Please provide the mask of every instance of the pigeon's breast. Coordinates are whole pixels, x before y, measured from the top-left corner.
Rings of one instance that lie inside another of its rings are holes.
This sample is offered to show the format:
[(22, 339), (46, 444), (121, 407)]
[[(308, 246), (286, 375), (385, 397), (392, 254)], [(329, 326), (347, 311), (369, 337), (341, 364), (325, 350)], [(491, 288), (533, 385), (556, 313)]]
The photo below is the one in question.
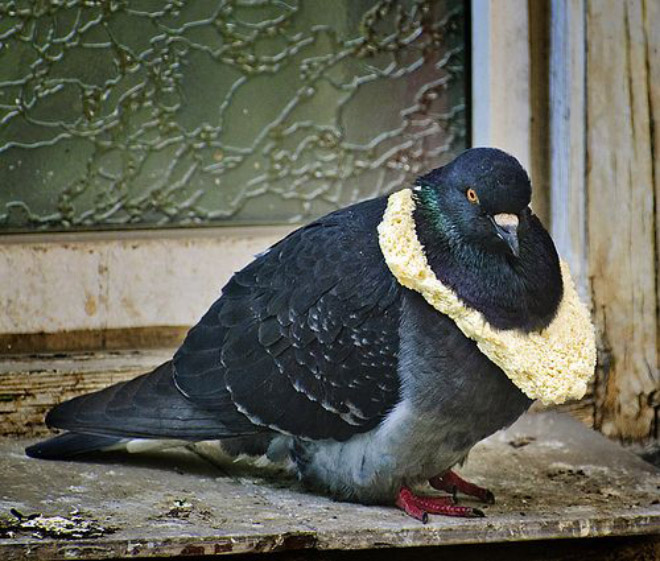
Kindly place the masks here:
[(301, 477), (308, 486), (326, 493), (340, 500), (351, 500), (366, 504), (391, 504), (402, 485), (416, 486), (429, 478), (450, 468), (464, 457), (472, 444), (452, 433), (451, 427), (439, 425), (431, 415), (419, 416), (410, 401), (402, 401), (379, 427), (367, 433), (358, 435), (345, 442), (290, 440), (290, 450)]
[(402, 398), (378, 427), (366, 433), (357, 435), (345, 442), (325, 441), (296, 441), (292, 447), (294, 460), (304, 481), (338, 498), (366, 503), (391, 503), (402, 485), (415, 486), (435, 475), (439, 475), (463, 459), (477, 442), (515, 421), (532, 403), (506, 376), (500, 369), (481, 353), (474, 342), (463, 335), (451, 320), (430, 307), (419, 294), (407, 290), (403, 298), (398, 369), (402, 385)]

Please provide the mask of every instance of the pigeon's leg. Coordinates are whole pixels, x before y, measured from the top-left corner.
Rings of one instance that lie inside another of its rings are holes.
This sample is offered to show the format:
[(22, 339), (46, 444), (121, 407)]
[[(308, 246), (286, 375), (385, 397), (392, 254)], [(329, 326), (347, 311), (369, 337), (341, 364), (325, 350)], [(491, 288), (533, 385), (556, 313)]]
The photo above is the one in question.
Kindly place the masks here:
[(495, 500), (493, 493), (488, 489), (478, 486), (463, 479), (457, 474), (450, 470), (441, 475), (432, 477), (428, 482), (433, 488), (451, 493), (455, 496), (458, 491), (466, 495), (475, 497), (483, 502), (490, 504), (494, 504)]
[(396, 506), (400, 508), (409, 515), (425, 523), (428, 523), (428, 514), (436, 514), (459, 517), (483, 517), (484, 513), (480, 510), (472, 507), (462, 506), (456, 505), (451, 496), (420, 496), (415, 494), (407, 487), (403, 486), (400, 490), (396, 500)]

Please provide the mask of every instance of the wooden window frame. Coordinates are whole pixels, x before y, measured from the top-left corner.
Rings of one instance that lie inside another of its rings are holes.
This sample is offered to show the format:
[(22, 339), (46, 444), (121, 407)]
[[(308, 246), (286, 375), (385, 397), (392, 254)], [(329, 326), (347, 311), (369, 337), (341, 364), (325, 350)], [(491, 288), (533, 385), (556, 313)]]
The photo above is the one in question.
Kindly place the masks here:
[[(170, 344), (207, 309), (229, 277), (256, 254), (288, 233), (293, 226), (275, 227), (239, 227), (82, 233), (63, 233), (8, 235), (0, 237), (0, 308), (9, 311), (0, 316), (0, 352), (26, 351), (36, 346), (43, 350), (57, 350), (81, 345), (122, 346), (133, 339), (141, 345)], [(531, 127), (529, 21), (527, 0), (471, 0), (472, 120), (472, 145), (498, 146), (512, 153), (529, 169), (533, 159)]]

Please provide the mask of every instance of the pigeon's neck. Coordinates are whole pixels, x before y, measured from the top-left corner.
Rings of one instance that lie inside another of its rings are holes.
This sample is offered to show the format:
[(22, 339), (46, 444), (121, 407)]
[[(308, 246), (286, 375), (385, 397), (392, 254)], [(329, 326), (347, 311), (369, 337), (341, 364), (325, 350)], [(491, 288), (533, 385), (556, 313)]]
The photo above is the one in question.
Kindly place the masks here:
[(536, 217), (530, 214), (524, 217), (519, 228), (520, 254), (519, 258), (487, 251), (462, 242), (455, 231), (435, 212), (418, 207), (414, 215), (418, 237), (423, 247), (431, 269), (442, 283), (452, 288), (458, 297), (468, 306), (480, 312), (493, 327), (500, 329), (519, 329), (526, 332), (545, 328), (554, 318), (563, 294), (562, 282), (558, 256), (550, 238)]

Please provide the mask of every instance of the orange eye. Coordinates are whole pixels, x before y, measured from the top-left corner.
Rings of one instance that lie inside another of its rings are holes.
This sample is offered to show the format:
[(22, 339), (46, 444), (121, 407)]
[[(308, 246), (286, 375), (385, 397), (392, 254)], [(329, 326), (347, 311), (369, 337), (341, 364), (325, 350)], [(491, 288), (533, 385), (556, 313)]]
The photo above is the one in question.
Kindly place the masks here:
[(479, 199), (477, 194), (475, 190), (471, 188), (469, 188), (466, 192), (466, 196), (469, 202), (475, 204), (479, 202)]

